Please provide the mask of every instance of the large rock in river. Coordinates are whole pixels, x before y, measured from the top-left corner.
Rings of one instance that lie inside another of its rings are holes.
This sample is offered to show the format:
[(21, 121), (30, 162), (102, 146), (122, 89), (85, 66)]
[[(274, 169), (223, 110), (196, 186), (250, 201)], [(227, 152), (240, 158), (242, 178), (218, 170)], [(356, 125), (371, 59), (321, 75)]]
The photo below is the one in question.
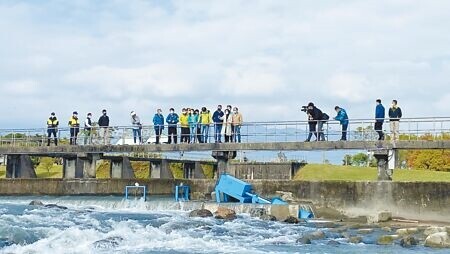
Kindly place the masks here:
[(426, 247), (439, 248), (450, 248), (450, 238), (448, 233), (446, 232), (437, 232), (439, 233), (435, 233), (428, 236), (425, 241), (425, 245)]
[(32, 206), (44, 206), (43, 202), (38, 200), (34, 200), (30, 202), (29, 205)]
[(237, 218), (236, 213), (234, 210), (224, 207), (218, 207), (217, 211), (214, 214), (216, 219), (233, 220)]
[(195, 210), (194, 210), (189, 213), (189, 217), (199, 217), (203, 218), (208, 217), (213, 217), (213, 216), (212, 212), (206, 209), (197, 209)]

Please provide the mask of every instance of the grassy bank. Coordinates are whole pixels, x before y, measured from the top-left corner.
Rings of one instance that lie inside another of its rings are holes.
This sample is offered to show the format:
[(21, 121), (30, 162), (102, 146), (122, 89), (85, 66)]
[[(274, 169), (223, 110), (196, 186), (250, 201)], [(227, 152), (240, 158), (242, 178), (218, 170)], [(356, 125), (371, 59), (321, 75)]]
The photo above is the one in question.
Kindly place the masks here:
[[(296, 180), (338, 180), (361, 181), (372, 181), (377, 180), (377, 168), (360, 167), (319, 164), (308, 164), (297, 173), (294, 178)], [(445, 172), (418, 170), (406, 170), (400, 169), (394, 171), (393, 181), (443, 181), (450, 182), (450, 173)]]

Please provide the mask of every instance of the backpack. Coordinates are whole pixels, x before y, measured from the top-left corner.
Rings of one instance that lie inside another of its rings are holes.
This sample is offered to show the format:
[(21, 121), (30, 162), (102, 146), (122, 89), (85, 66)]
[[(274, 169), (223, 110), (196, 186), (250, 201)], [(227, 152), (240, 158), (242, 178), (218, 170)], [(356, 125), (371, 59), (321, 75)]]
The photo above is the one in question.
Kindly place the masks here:
[(322, 114), (322, 119), (320, 120), (329, 120), (330, 119), (329, 115), (328, 115), (325, 113)]

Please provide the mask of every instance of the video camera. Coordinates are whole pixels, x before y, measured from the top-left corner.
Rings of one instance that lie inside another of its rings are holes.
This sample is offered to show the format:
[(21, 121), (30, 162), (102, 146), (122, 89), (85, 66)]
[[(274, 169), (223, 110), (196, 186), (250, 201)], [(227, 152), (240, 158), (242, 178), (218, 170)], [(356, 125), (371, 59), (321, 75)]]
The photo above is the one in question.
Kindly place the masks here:
[(308, 109), (308, 106), (301, 106), (301, 111), (307, 113)]

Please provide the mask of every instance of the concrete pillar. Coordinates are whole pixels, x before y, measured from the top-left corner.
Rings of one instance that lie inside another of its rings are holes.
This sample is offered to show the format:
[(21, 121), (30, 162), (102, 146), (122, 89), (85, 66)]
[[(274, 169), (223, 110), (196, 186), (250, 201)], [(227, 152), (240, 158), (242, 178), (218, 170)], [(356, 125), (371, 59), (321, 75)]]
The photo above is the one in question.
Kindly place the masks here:
[(398, 149), (393, 149), (388, 152), (390, 152), (389, 169), (394, 170), (392, 169), (399, 168), (400, 168), (400, 164), (399, 151)]
[(201, 166), (201, 163), (197, 161), (196, 161), (194, 165), (194, 178), (197, 179), (205, 179), (205, 174), (204, 176), (203, 170)]
[(83, 178), (83, 162), (82, 160), (75, 156), (76, 157), (63, 157), (63, 178), (68, 179), (79, 178)]
[(163, 159), (160, 164), (160, 178), (163, 179), (172, 179), (174, 178), (172, 172), (169, 167), (169, 163), (168, 161)]
[(378, 150), (374, 152), (374, 156), (377, 160), (378, 172), (378, 180), (381, 181), (390, 181), (392, 180), (393, 170), (389, 168), (388, 162), (389, 160), (389, 150)]
[(184, 178), (187, 179), (191, 179), (195, 178), (194, 174), (195, 170), (195, 163), (189, 162), (184, 162), (183, 164)]
[(100, 160), (100, 154), (88, 154), (86, 157), (80, 158), (82, 160), (83, 166), (83, 174), (84, 178), (94, 178), (96, 177), (97, 161)]
[(217, 171), (218, 175), (225, 173), (235, 176), (235, 172), (231, 172), (231, 171), (228, 166), (229, 165), (229, 161), (230, 159), (234, 159), (236, 156), (236, 151), (213, 151), (212, 153), (212, 157), (214, 157), (217, 161), (218, 169)]
[(7, 178), (37, 178), (30, 156), (26, 155), (7, 155), (6, 177)]
[(111, 178), (116, 178), (131, 179), (135, 178), (134, 172), (131, 165), (130, 161), (128, 157), (122, 156), (124, 157), (120, 157), (113, 159), (111, 159), (111, 164), (110, 172)]

